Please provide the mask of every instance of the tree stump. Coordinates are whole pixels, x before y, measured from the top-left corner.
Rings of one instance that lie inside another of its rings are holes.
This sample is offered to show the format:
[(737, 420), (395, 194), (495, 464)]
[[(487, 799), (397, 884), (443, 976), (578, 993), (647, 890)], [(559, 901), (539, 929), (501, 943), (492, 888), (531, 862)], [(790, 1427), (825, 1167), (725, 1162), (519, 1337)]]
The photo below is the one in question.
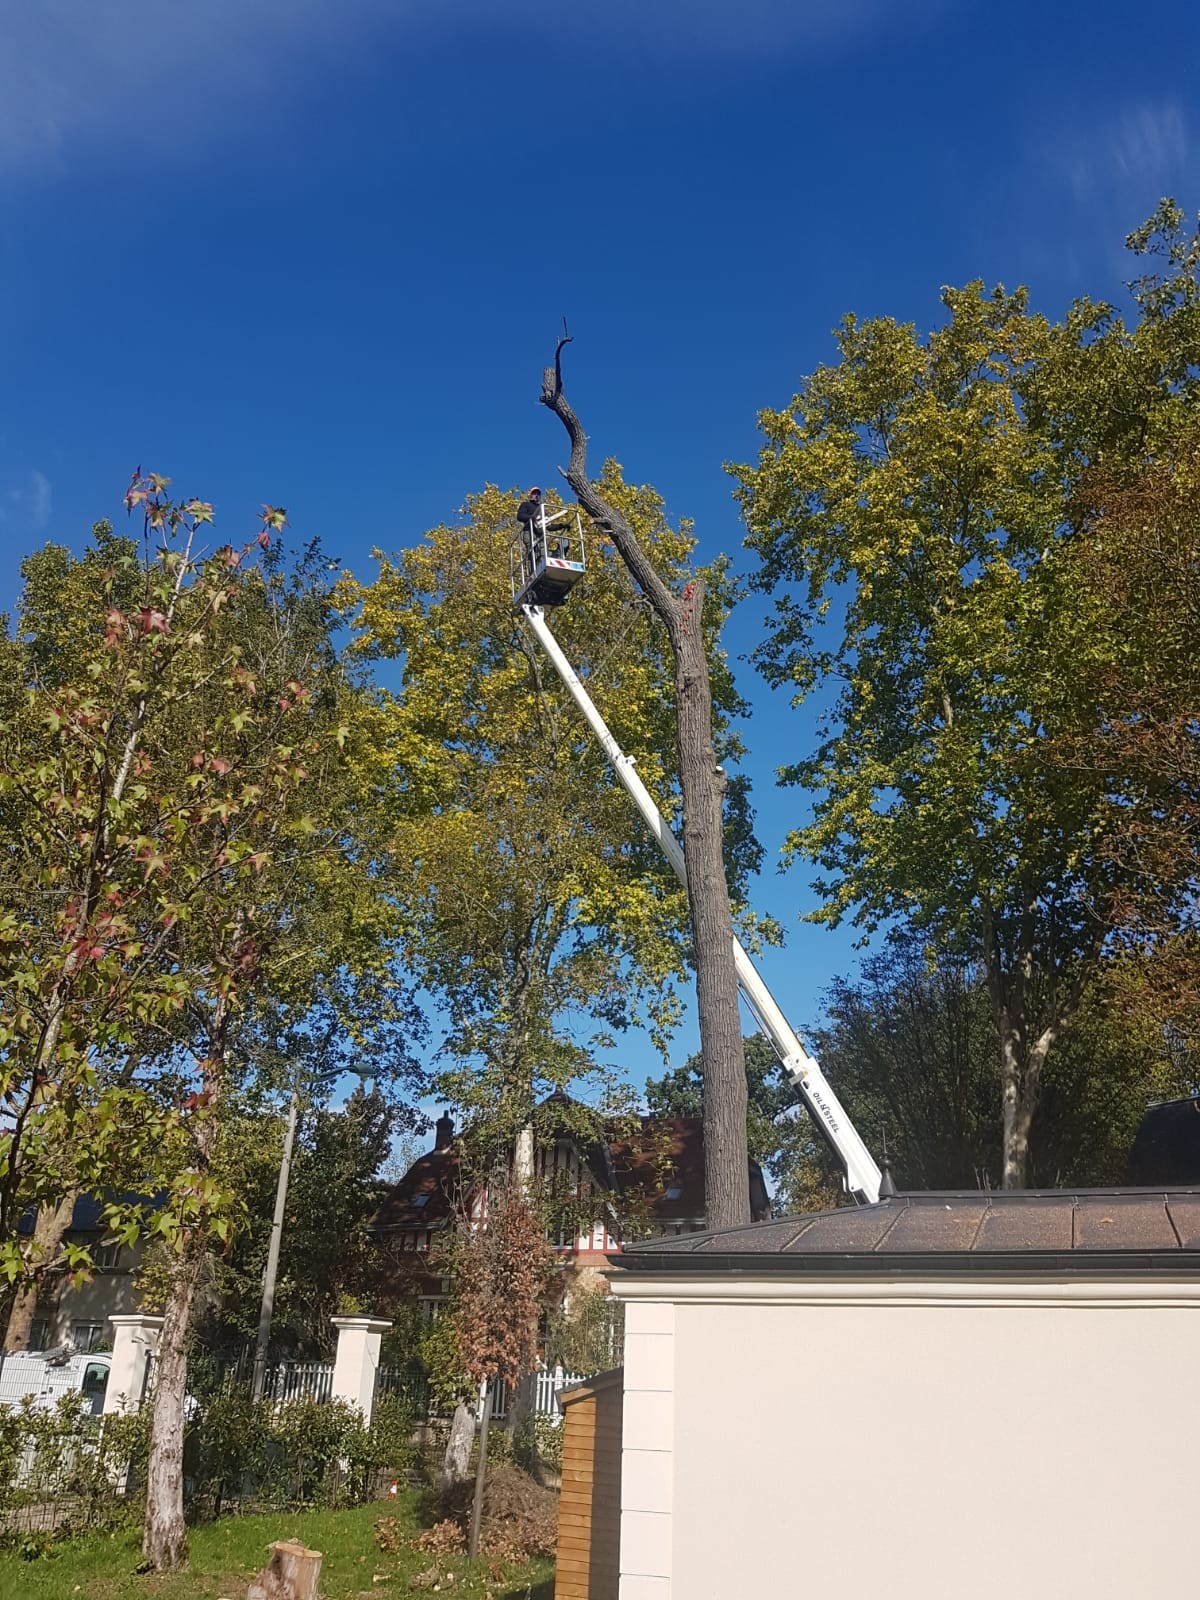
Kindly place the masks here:
[(250, 1584), (247, 1600), (317, 1600), (323, 1554), (291, 1541), (279, 1541), (271, 1546), (271, 1558), (268, 1564)]

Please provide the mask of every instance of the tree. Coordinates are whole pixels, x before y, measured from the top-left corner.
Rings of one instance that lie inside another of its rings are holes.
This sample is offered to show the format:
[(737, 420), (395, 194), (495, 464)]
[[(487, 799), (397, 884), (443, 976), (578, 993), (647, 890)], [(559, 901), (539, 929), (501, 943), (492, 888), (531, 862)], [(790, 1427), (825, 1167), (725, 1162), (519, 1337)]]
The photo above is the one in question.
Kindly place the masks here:
[(1110, 307), (1080, 301), (1060, 328), (1029, 312), (1025, 291), (985, 293), (981, 283), (943, 292), (948, 322), (926, 339), (891, 320), (844, 321), (838, 333), (839, 363), (814, 372), (788, 408), (760, 417), (767, 440), (757, 466), (735, 468), (751, 546), (763, 557), (758, 584), (777, 593), (775, 622), (758, 658), (771, 683), (792, 685), (799, 701), (830, 682), (839, 686), (816, 753), (787, 767), (786, 779), (816, 793), (813, 819), (789, 834), (788, 850), (819, 865), (824, 922), (850, 917), (868, 932), (900, 919), (938, 949), (969, 948), (983, 963), (997, 1033), (1003, 1118), (1003, 1182), (1011, 1188), (1027, 1181), (1031, 1124), (1050, 1050), (1070, 1028), (1124, 918), (1124, 876), (1104, 841), (1114, 814), (1103, 781), (1049, 760), (1055, 739), (1078, 725), (1099, 640), (1095, 604), (1065, 553), (1080, 522), (1077, 491), (1084, 470), (1101, 464), (1126, 475), (1191, 402), (1200, 347), (1194, 253), (1173, 238), (1179, 216), (1169, 208), (1130, 242), (1142, 254), (1166, 243), (1171, 271), (1133, 286), (1139, 320), (1129, 329)]
[[(196, 664), (246, 552), (226, 551), (202, 564), (192, 562), (192, 542), (212, 513), (202, 501), (171, 507), (160, 479), (135, 481), (128, 503), (147, 505), (147, 534), (159, 547), (140, 564), (131, 545), (98, 524), (94, 548), (78, 564), (53, 547), (27, 562), (17, 637), (6, 644), (10, 667), (0, 763), (0, 826), (6, 894), (0, 921), (0, 1099), (6, 1125), (0, 1156), (0, 1269), (19, 1287), (7, 1332), (10, 1348), (26, 1340), (37, 1275), (56, 1262), (75, 1193), (85, 1186), (101, 1194), (130, 1174), (152, 1170), (171, 1118), (146, 1077), (147, 1056), (169, 1040), (196, 975), (181, 951), (182, 932), (213, 885), (214, 862), (194, 860), (173, 876), (166, 859), (193, 816), (231, 803), (221, 794), (229, 768), (204, 742), (191, 746), (192, 766), (158, 760), (166, 733), (197, 683)], [(31, 1253), (18, 1244), (16, 1220), (31, 1205), (40, 1213)], [(67, 1265), (86, 1272), (87, 1253), (69, 1245)], [(130, 1237), (138, 1232), (138, 1214), (127, 1211), (120, 1223)]]
[[(367, 1234), (367, 1225), (378, 1206), (382, 1187), (380, 1173), (390, 1154), (392, 1133), (405, 1115), (376, 1088), (367, 1093), (359, 1086), (341, 1108), (309, 1103), (300, 1119), (287, 1198), (272, 1323), (272, 1342), (302, 1358), (328, 1354), (331, 1335), (330, 1317), (349, 1306), (371, 1307), (381, 1294), (385, 1259)], [(231, 1126), (227, 1135), (242, 1181), (249, 1215), (230, 1252), (215, 1261), (205, 1321), (205, 1342), (218, 1346), (254, 1338), (280, 1158), (279, 1119), (272, 1111), (245, 1115), (240, 1135)]]
[[(550, 1094), (587, 1077), (594, 1114), (581, 1137), (598, 1135), (603, 1114), (623, 1104), (619, 1083), (596, 1077), (595, 1058), (617, 1031), (644, 1019), (661, 1043), (673, 1022), (688, 948), (684, 898), (593, 739), (512, 608), (509, 569), (515, 498), (490, 488), (468, 501), (466, 525), (433, 529), (422, 544), (383, 561), (376, 584), (352, 591), (360, 606), (360, 650), (402, 660), (400, 691), (378, 699), (386, 761), (376, 780), (391, 793), (394, 849), (414, 866), (403, 908), (413, 932), (406, 959), (423, 986), (441, 1000), (450, 1022), (438, 1092), (461, 1108), (473, 1130), (475, 1171), (486, 1175), (502, 1151), (516, 1152), (529, 1186), (536, 1107)], [(671, 732), (673, 713), (661, 634), (631, 597), (625, 573), (604, 536), (591, 536), (587, 585), (557, 616), (557, 631), (604, 713), (669, 816), (678, 809)], [(690, 531), (670, 528), (654, 490), (627, 486), (612, 462), (601, 476), (605, 494), (669, 574), (682, 574), (692, 550)], [(743, 784), (730, 784), (728, 846), (736, 885), (758, 861)], [(717, 728), (723, 754), (737, 756), (728, 718), (742, 708), (720, 658), (714, 670)], [(715, 570), (709, 620), (713, 652), (729, 594), (721, 570)]]
[(189, 1333), (213, 1237), (227, 1244), (234, 1233), (233, 1194), (221, 1194), (220, 1143), (223, 1115), (236, 1109), (235, 1090), (254, 1067), (246, 1052), (262, 1039), (262, 1015), (309, 1019), (324, 1011), (338, 1017), (350, 1040), (370, 1049), (373, 1028), (397, 1019), (394, 959), (400, 925), (388, 890), (396, 868), (376, 851), (371, 790), (361, 785), (353, 748), (361, 737), (362, 690), (344, 671), (332, 639), (337, 617), (318, 554), (310, 552), (293, 569), (269, 560), (228, 590), (220, 630), (208, 642), (200, 688), (185, 707), (183, 749), (213, 747), (230, 788), (222, 801), (193, 816), (177, 847), (185, 873), (190, 855), (207, 862), (212, 892), (189, 921), (183, 946), (192, 969), (205, 975), (188, 994), (185, 1010), (190, 1096), (205, 1112), (181, 1155), (196, 1201), (192, 1214), (164, 1219), (162, 1231), (171, 1247), (148, 1459), (144, 1554), (155, 1568), (175, 1566), (186, 1552), (181, 1451)]
[(562, 387), (561, 353), (569, 338), (565, 333), (556, 350), (554, 366), (544, 371), (541, 400), (562, 422), (572, 448), (565, 478), (595, 526), (607, 535), (666, 631), (672, 656), (677, 750), (683, 805), (683, 839), (704, 1075), (705, 1167), (706, 1209), (711, 1227), (733, 1227), (751, 1220), (745, 1170), (746, 1089), (737, 980), (733, 949), (734, 926), (724, 853), (724, 806), (728, 781), (715, 742), (708, 634), (705, 621), (706, 586), (703, 573), (692, 574), (675, 590), (643, 546), (632, 523), (587, 475), (587, 436)]
[[(289, 569), (269, 548), (284, 514), (266, 507), (262, 532), (240, 549), (197, 550), (212, 506), (171, 503), (163, 478), (136, 478), (126, 502), (145, 516), (143, 557), (105, 533), (81, 564), (54, 553), (37, 564), (21, 631), (5, 650), (21, 671), (21, 694), (8, 694), (0, 774), (0, 838), (9, 895), (0, 922), (0, 1094), (7, 1126), (0, 1158), (0, 1262), (15, 1281), (54, 1261), (54, 1240), (34, 1263), (16, 1238), (15, 1221), (29, 1204), (56, 1223), (79, 1188), (105, 1197), (109, 1229), (126, 1243), (143, 1233), (165, 1244), (169, 1259), (147, 1478), (146, 1555), (156, 1567), (176, 1564), (185, 1549), (180, 1451), (189, 1325), (212, 1245), (227, 1246), (239, 1222), (237, 1174), (221, 1161), (221, 1129), (254, 1065), (246, 1058), (265, 1008), (302, 1016), (320, 1003), (339, 1011), (350, 1037), (366, 1041), (375, 1022), (396, 1013), (392, 958), (398, 923), (386, 891), (392, 868), (372, 850), (370, 793), (356, 787), (359, 689), (343, 670), (332, 642), (336, 616), (314, 552)], [(68, 629), (50, 602), (56, 592), (77, 601)], [(86, 1255), (63, 1245), (68, 1265), (86, 1270)]]
[(1082, 527), (1064, 556), (1087, 600), (1098, 643), (1088, 663), (1080, 721), (1059, 736), (1050, 757), (1062, 773), (1086, 773), (1109, 796), (1109, 817), (1102, 845), (1121, 887), (1120, 942), (1124, 955), (1137, 959), (1145, 979), (1137, 994), (1165, 1023), (1194, 1030), (1200, 1023), (1200, 941), (1196, 940), (1200, 885), (1200, 753), (1195, 724), (1200, 688), (1196, 641), (1200, 634), (1200, 423), (1191, 417), (1156, 447), (1154, 457), (1131, 477), (1098, 467), (1081, 484)]
[[(746, 1141), (749, 1156), (763, 1167), (777, 1188), (786, 1188), (797, 1157), (797, 1140), (792, 1112), (803, 1105), (800, 1095), (787, 1078), (772, 1046), (763, 1034), (756, 1033), (744, 1038), (744, 1056), (747, 1090), (747, 1118)], [(703, 1054), (697, 1053), (659, 1079), (647, 1080), (646, 1097), (650, 1117), (703, 1117)], [(813, 1125), (805, 1114), (800, 1123), (811, 1138)]]
[(473, 1514), (468, 1550), (472, 1560), (477, 1553), (486, 1478), (488, 1429), (495, 1383), (499, 1381), (514, 1387), (536, 1365), (539, 1316), (554, 1263), (539, 1214), (529, 1203), (518, 1176), (498, 1168), (487, 1188), (486, 1218), (473, 1216), (470, 1206), (463, 1211), (453, 1253), (452, 1276), (455, 1288), (452, 1316), (461, 1365), (483, 1394), (483, 1413)]
[[(868, 959), (857, 978), (836, 981), (824, 998), (825, 1019), (813, 1032), (813, 1043), (859, 1129), (875, 1148), (887, 1149), (900, 1190), (988, 1188), (998, 1181), (1003, 1158), (995, 1025), (981, 965), (952, 954), (923, 951), (916, 943), (896, 940)], [(1131, 1004), (1136, 974), (1128, 970), (1084, 994), (1074, 1025), (1050, 1057), (1031, 1133), (1029, 1175), (1036, 1187), (1092, 1186), (1124, 1182), (1128, 1154), (1148, 1096), (1169, 1096), (1181, 1086), (1180, 1070), (1159, 1030)], [(822, 1154), (822, 1164), (835, 1177), (837, 1169)]]

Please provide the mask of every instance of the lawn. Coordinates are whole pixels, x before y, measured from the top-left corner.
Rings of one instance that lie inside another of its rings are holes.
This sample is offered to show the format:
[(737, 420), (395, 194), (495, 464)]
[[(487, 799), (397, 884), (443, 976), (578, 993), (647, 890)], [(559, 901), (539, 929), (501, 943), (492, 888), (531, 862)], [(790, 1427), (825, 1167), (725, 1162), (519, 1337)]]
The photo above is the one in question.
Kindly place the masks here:
[(28, 1562), (12, 1551), (0, 1551), (0, 1596), (5, 1600), (183, 1600), (244, 1600), (251, 1577), (265, 1564), (269, 1544), (278, 1539), (297, 1539), (324, 1553), (321, 1593), (324, 1600), (389, 1600), (434, 1592), (432, 1583), (414, 1590), (409, 1579), (439, 1566), (444, 1579), (438, 1593), (502, 1600), (553, 1600), (553, 1568), (548, 1562), (495, 1568), (482, 1559), (470, 1573), (464, 1556), (437, 1558), (408, 1549), (386, 1554), (376, 1544), (372, 1531), (376, 1518), (395, 1515), (405, 1530), (418, 1531), (413, 1499), (409, 1499), (334, 1512), (276, 1513), (227, 1519), (190, 1531), (191, 1556), (187, 1571), (165, 1576), (138, 1576), (135, 1570), (140, 1558), (139, 1535), (133, 1531), (61, 1544), (53, 1555)]

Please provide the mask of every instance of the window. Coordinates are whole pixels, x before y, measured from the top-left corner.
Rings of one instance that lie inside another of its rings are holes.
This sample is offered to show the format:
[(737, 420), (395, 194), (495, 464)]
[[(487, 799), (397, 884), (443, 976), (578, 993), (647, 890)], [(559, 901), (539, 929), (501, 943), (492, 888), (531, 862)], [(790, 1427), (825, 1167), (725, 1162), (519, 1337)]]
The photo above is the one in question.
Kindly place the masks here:
[(98, 1270), (107, 1271), (115, 1270), (119, 1263), (121, 1252), (121, 1244), (117, 1241), (108, 1241), (96, 1245), (91, 1252), (95, 1266)]
[(28, 1347), (30, 1351), (37, 1352), (44, 1351), (47, 1347), (49, 1328), (49, 1324), (46, 1318), (37, 1318), (31, 1323)]
[(558, 1249), (571, 1249), (577, 1245), (579, 1237), (579, 1225), (575, 1219), (568, 1219), (556, 1223), (552, 1221), (547, 1228), (546, 1235), (548, 1242)]
[(674, 1184), (666, 1188), (665, 1195), (666, 1200), (679, 1200), (682, 1196), (682, 1186)]
[(411, 1203), (414, 1209), (419, 1209), (424, 1207), (427, 1203), (429, 1199), (428, 1193), (418, 1195), (413, 1198)]
[(90, 1402), (93, 1413), (98, 1415), (101, 1411), (109, 1374), (109, 1367), (107, 1363), (95, 1362), (87, 1365), (85, 1369), (81, 1389), (83, 1396)]
[(97, 1350), (103, 1342), (105, 1329), (103, 1322), (89, 1322), (79, 1321), (71, 1323), (71, 1341), (77, 1350), (87, 1354)]

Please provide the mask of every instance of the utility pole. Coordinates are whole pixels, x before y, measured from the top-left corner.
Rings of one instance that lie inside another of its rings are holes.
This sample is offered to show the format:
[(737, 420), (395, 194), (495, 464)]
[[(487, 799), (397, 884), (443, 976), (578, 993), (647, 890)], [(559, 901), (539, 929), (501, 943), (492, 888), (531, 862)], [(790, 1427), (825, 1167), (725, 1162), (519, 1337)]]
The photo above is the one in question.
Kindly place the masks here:
[(264, 1270), (262, 1296), (255, 1348), (252, 1382), (252, 1400), (256, 1402), (261, 1398), (264, 1385), (282, 1233), (299, 1107), (299, 1086), (292, 1088), (266, 1264)]

